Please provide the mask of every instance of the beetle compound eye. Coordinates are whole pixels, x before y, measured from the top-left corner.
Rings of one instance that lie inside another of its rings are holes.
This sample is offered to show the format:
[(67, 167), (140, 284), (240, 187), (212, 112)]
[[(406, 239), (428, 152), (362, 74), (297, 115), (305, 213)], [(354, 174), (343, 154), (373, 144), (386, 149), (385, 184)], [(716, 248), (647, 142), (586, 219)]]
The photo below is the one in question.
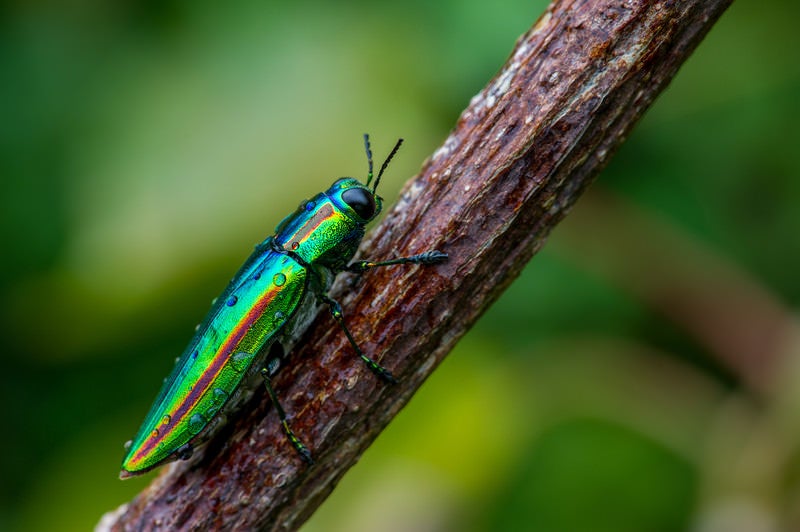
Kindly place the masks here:
[(369, 220), (374, 216), (376, 208), (373, 196), (368, 190), (361, 188), (351, 188), (344, 191), (342, 195), (342, 198), (347, 205), (351, 207), (359, 216), (365, 220)]

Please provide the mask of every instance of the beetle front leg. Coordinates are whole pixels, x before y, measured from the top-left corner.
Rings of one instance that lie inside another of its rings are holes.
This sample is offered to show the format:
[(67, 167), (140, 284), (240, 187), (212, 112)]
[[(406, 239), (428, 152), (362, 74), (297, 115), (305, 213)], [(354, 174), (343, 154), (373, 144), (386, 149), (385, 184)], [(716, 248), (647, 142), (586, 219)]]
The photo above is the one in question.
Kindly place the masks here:
[(445, 262), (448, 258), (447, 254), (437, 250), (433, 250), (412, 256), (377, 262), (365, 261), (359, 261), (352, 263), (345, 268), (345, 271), (359, 274), (376, 267), (404, 264), (412, 264), (431, 265)]
[(358, 346), (355, 340), (345, 324), (341, 306), (337, 301), (324, 294), (318, 296), (323, 303), (327, 304), (333, 317), (344, 332), (349, 342), (357, 354), (365, 363), (370, 370), (385, 381), (395, 384), (399, 381), (386, 369), (364, 354)]

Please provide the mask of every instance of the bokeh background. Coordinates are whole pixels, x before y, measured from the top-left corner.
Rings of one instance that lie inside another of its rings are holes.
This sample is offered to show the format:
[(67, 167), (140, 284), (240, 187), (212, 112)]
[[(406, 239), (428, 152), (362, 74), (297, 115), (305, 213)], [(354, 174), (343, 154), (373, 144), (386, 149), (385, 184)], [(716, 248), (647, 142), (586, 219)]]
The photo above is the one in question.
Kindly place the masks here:
[[(378, 159), (400, 135), (408, 139), (384, 181), (383, 195), (391, 202), (402, 184), (444, 139), (460, 112), (501, 66), (516, 38), (536, 20), (547, 3), (538, 1), (275, 2), (41, 0), (4, 3), (0, 10), (0, 189), (2, 353), (0, 400), (5, 436), (0, 444), (0, 530), (87, 530), (107, 511), (132, 498), (152, 477), (122, 482), (116, 479), (123, 443), (132, 436), (165, 376), (213, 298), (247, 254), (299, 200), (325, 188), (336, 176), (365, 174), (360, 133), (370, 131)], [(307, 524), (306, 530), (766, 531), (800, 529), (800, 340), (795, 316), (800, 300), (800, 153), (800, 73), (797, 1), (738, 1), (723, 17), (633, 133), (609, 166), (515, 283), (465, 338)]]

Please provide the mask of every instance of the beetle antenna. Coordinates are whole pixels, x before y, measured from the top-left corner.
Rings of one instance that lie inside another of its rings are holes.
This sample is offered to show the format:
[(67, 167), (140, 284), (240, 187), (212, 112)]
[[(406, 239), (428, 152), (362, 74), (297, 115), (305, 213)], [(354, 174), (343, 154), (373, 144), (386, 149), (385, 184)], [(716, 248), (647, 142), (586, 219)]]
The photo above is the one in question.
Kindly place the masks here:
[(373, 194), (375, 194), (379, 182), (382, 176), (388, 165), (396, 153), (399, 149), (403, 142), (403, 138), (399, 138), (396, 144), (383, 163), (376, 179), (375, 184), (373, 188)]
[(365, 148), (368, 164), (368, 171), (366, 185), (368, 186), (373, 177), (373, 163), (372, 154), (370, 146), (369, 135), (366, 133), (363, 134)]

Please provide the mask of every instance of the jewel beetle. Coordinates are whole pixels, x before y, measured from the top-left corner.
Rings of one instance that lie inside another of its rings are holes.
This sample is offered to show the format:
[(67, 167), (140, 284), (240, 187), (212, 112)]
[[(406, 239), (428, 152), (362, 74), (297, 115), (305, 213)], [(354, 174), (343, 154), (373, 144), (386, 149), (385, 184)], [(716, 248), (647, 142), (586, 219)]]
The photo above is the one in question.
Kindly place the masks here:
[(327, 306), (357, 356), (383, 381), (396, 382), (391, 373), (362, 352), (345, 324), (340, 304), (327, 294), (336, 275), (344, 271), (359, 274), (376, 267), (405, 264), (431, 265), (447, 260), (446, 254), (436, 250), (380, 262), (361, 261), (351, 262), (365, 233), (365, 226), (381, 213), (382, 199), (376, 192), (381, 177), (402, 143), (400, 138), (383, 163), (371, 188), (373, 164), (369, 138), (365, 133), (364, 141), (368, 164), (366, 184), (349, 177), (338, 179), (327, 190), (300, 204), (297, 210), (279, 222), (274, 234), (258, 245), (214, 303), (162, 387), (133, 440), (127, 443), (120, 478), (138, 475), (170, 461), (189, 458), (195, 448), (215, 435), (229, 416), (245, 401), (257, 384), (262, 381), (279, 417), (286, 437), (305, 462), (313, 463), (310, 451), (292, 431), (272, 386), (271, 379), (285, 361), (285, 344), (312, 321), (320, 304)]

